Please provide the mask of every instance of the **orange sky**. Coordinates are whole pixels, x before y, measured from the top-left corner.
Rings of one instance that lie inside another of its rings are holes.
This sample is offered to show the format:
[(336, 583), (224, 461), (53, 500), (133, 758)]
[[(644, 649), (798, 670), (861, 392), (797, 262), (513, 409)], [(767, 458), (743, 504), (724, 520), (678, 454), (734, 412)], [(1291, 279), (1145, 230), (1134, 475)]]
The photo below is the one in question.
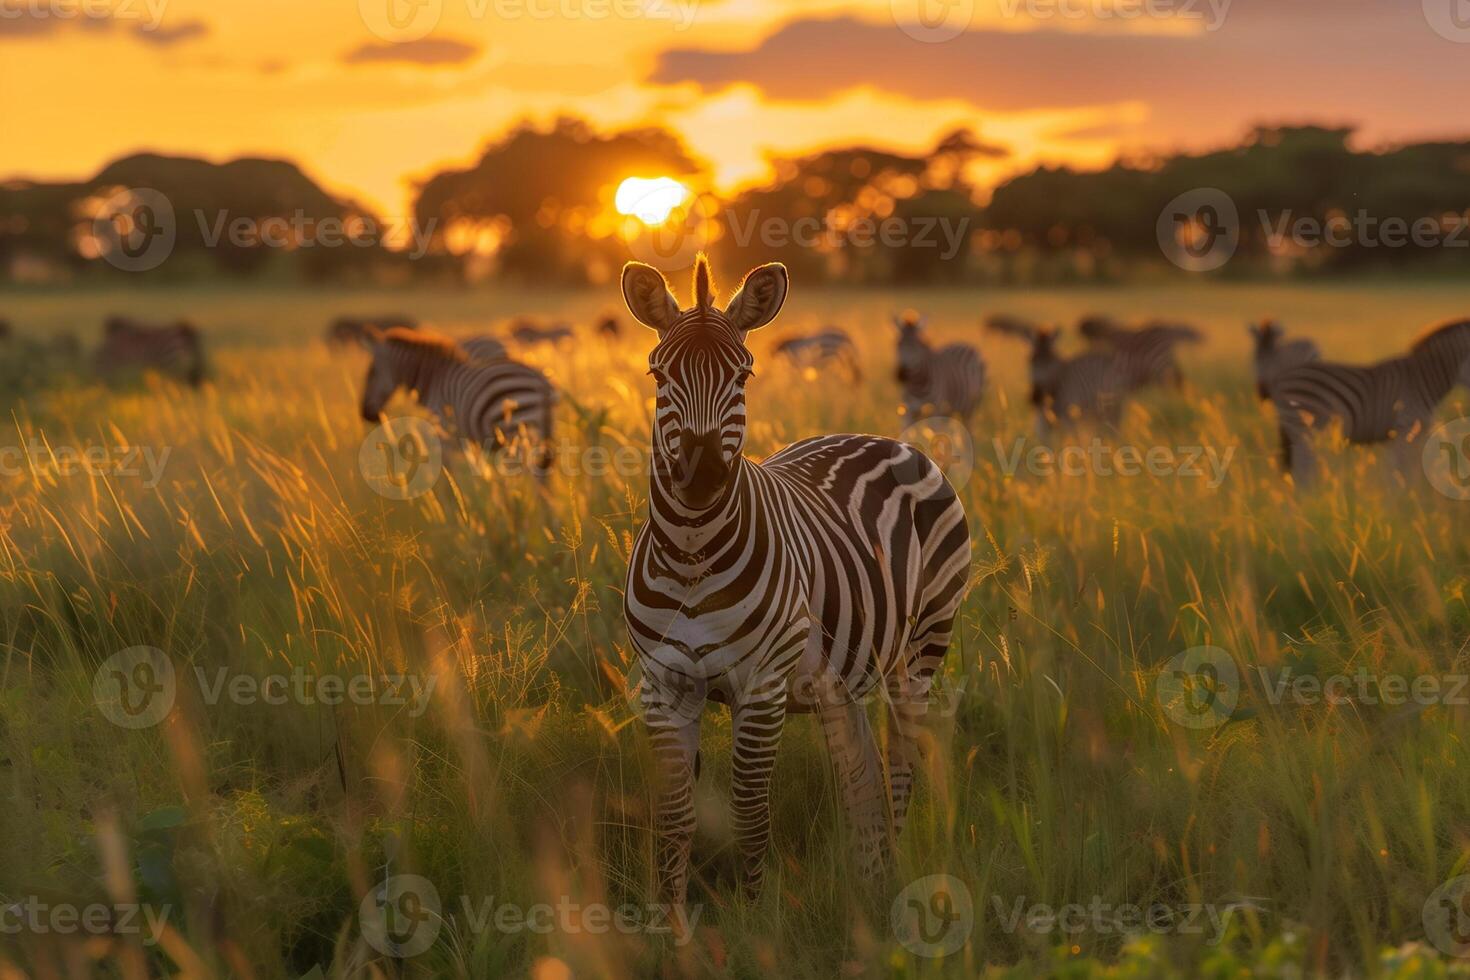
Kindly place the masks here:
[[(994, 166), (996, 176), (1044, 160), (1100, 165), (1124, 148), (1213, 144), (1234, 138), (1256, 120), (1360, 121), (1369, 141), (1470, 133), (1463, 97), (1470, 45), (1437, 29), (1415, 0), (761, 0), (0, 0), (0, 123), (5, 134), (0, 176), (83, 177), (118, 155), (144, 148), (220, 159), (245, 154), (291, 157), (332, 191), (357, 196), (390, 216), (403, 214), (412, 178), (473, 159), (480, 145), (522, 117), (574, 112), (605, 128), (652, 121), (672, 127), (715, 166), (716, 181), (726, 187), (764, 176), (767, 156), (856, 141), (916, 150), (960, 124), (1013, 154)], [(919, 2), (951, 18), (927, 33), (917, 15)]]

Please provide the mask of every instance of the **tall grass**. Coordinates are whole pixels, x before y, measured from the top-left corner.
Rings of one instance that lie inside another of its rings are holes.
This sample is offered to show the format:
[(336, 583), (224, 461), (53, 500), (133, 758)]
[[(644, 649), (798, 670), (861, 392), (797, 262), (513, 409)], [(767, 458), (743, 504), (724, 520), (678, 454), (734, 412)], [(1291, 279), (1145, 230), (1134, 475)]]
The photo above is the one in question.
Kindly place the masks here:
[[(691, 935), (512, 929), (472, 921), (483, 906), (652, 902), (646, 750), (624, 687), (630, 656), (620, 612), (625, 558), (646, 506), (641, 472), (555, 473), (545, 487), (452, 452), (431, 491), (407, 502), (379, 497), (359, 472), (361, 354), (332, 354), (313, 339), (329, 313), (376, 300), (293, 293), (11, 297), (11, 318), (23, 329), (51, 330), (116, 306), (196, 316), (214, 347), (214, 380), (199, 393), (156, 380), (115, 391), (65, 377), (11, 401), (1, 446), (50, 446), (0, 483), (0, 900), (149, 905), (171, 911), (160, 941), (27, 930), (0, 936), (0, 968), (42, 975), (403, 976), (970, 976), (989, 970), (1147, 975), (1440, 972), (1436, 955), (1402, 945), (1425, 938), (1421, 907), (1436, 885), (1466, 871), (1470, 768), (1463, 765), (1464, 704), (1272, 703), (1268, 683), (1281, 674), (1469, 674), (1470, 505), (1400, 481), (1376, 451), (1333, 450), (1321, 486), (1299, 493), (1274, 469), (1275, 426), (1247, 383), (1245, 318), (1273, 311), (1347, 357), (1383, 356), (1470, 297), (1464, 290), (1198, 288), (1043, 295), (798, 294), (773, 331), (832, 318), (859, 331), (868, 371), (860, 384), (838, 386), (759, 359), (750, 399), (752, 454), (825, 430), (900, 432), (884, 316), (895, 305), (927, 308), (940, 336), (981, 340), (997, 382), (973, 428), (974, 469), (961, 487), (975, 544), (973, 582), (942, 683), (945, 694), (894, 880), (869, 887), (855, 878), (815, 722), (793, 717), (777, 763), (769, 883), (758, 901), (740, 899), (727, 816), (729, 720), (714, 706), (706, 718)], [(978, 315), (1003, 305), (1035, 316), (1070, 317), (1089, 309), (1192, 316), (1208, 326), (1212, 343), (1191, 355), (1189, 394), (1155, 393), (1132, 405), (1114, 443), (1234, 452), (1217, 488), (1196, 477), (1007, 474), (1003, 455), (1031, 431), (1020, 350), (978, 334)], [(532, 354), (572, 397), (558, 412), (560, 437), (574, 447), (645, 446), (650, 412), (644, 335)], [(1005, 924), (1013, 906), (1233, 906), (1226, 935), (1038, 932)], [(432, 691), (422, 704), (242, 703), (206, 695), (222, 667), (228, 677), (411, 675)], [(358, 906), (387, 874), (420, 874), (436, 886), (447, 918), (429, 951), (399, 962), (364, 941)], [(113, 725), (94, 701), (94, 674), (115, 652), (140, 644), (166, 651), (178, 675), (178, 703), (163, 723), (135, 731)], [(976, 913), (966, 943), (943, 961), (914, 956), (892, 932), (889, 901), (906, 883), (943, 872), (963, 881)], [(1239, 705), (1226, 725), (1194, 730), (1171, 721), (1154, 687), (1162, 666), (1183, 649), (1207, 645), (1225, 649), (1243, 677)], [(385, 299), (462, 332), (538, 303), (586, 320), (606, 299), (443, 294)], [(156, 487), (136, 475), (58, 472), (51, 451), (92, 445), (170, 451)], [(1459, 391), (1444, 417), (1470, 414)]]

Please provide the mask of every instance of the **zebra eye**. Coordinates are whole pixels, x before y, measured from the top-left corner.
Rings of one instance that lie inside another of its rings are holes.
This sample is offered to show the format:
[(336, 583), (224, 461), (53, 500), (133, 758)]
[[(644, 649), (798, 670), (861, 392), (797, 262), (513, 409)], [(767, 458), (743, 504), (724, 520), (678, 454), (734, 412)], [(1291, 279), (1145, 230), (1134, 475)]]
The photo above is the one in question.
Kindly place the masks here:
[(749, 369), (743, 369), (738, 373), (736, 381), (739, 386), (744, 387), (755, 374), (753, 370)]

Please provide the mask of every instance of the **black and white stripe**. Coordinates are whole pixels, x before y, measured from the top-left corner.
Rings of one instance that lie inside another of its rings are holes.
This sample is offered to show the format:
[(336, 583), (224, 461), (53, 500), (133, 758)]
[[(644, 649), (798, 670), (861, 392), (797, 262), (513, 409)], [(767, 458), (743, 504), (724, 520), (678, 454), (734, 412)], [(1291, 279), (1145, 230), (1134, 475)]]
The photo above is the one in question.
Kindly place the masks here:
[(984, 391), (987, 373), (984, 359), (974, 347), (963, 343), (954, 343), (935, 349), (923, 336), (925, 321), (912, 313), (893, 317), (898, 332), (896, 377), (902, 387), (902, 402), (905, 414), (911, 420), (934, 414), (955, 416), (967, 422), (978, 406)]
[(1117, 424), (1126, 394), (1130, 389), (1127, 372), (1121, 368), (1116, 352), (1091, 351), (1069, 358), (1063, 357), (1057, 349), (1058, 329), (1050, 327), (1038, 327), (1034, 335), (1030, 362), (1031, 392), (1030, 399), (1037, 412), (1038, 432), (1045, 434), (1055, 427), (1070, 427), (1085, 421), (1101, 421), (1108, 424)]
[(543, 449), (550, 440), (555, 393), (545, 376), (534, 368), (510, 360), (474, 361), (453, 341), (430, 333), (400, 329), (389, 331), (374, 340), (361, 406), (362, 418), (375, 423), (396, 391), (403, 389), (414, 395), (435, 417), (447, 432), (492, 452), (522, 437)]
[(1315, 343), (1308, 339), (1300, 338), (1288, 341), (1283, 339), (1283, 330), (1277, 321), (1267, 319), (1258, 324), (1249, 324), (1248, 328), (1254, 340), (1253, 364), (1258, 396), (1263, 400), (1267, 398), (1270, 384), (1280, 372), (1300, 365), (1321, 360), (1320, 351)]
[(1410, 448), (1427, 431), (1437, 406), (1457, 384), (1470, 386), (1470, 319), (1437, 326), (1417, 341), (1406, 355), (1363, 367), (1323, 361), (1304, 364), (1278, 372), (1266, 389), (1276, 409), (1280, 428), (1283, 464), (1299, 484), (1310, 482), (1316, 474), (1311, 433), (1338, 424), (1350, 443), (1365, 444), (1393, 441), (1402, 465), (1408, 457)]
[(1098, 353), (1112, 354), (1124, 388), (1131, 391), (1150, 386), (1159, 385), (1177, 388), (1183, 385), (1183, 374), (1176, 357), (1176, 347), (1182, 343), (1200, 343), (1204, 339), (1198, 330), (1187, 325), (1152, 320), (1137, 328), (1124, 326), (1106, 316), (1085, 316), (1078, 324), (1079, 331)]
[(840, 369), (846, 373), (850, 380), (860, 381), (862, 376), (860, 359), (855, 345), (849, 335), (839, 327), (830, 326), (811, 334), (785, 337), (775, 348), (775, 353), (799, 369), (825, 370), (829, 366)]
[(473, 361), (495, 361), (507, 359), (509, 355), (508, 350), (503, 342), (496, 338), (486, 335), (478, 335), (459, 341), (459, 345)]
[(149, 325), (123, 316), (111, 316), (105, 321), (102, 340), (93, 360), (95, 371), (105, 377), (114, 377), (131, 372), (155, 370), (198, 387), (203, 383), (206, 368), (202, 341), (198, 330), (193, 324), (182, 320), (166, 325)]
[[(624, 295), (635, 318), (659, 332), (649, 360), (656, 390), (649, 516), (632, 549), (625, 595), (625, 618), (643, 670), (642, 704), (659, 766), (656, 860), (661, 890), (672, 903), (685, 900), (694, 823), (693, 787), (702, 707), (708, 699), (730, 704), (733, 730), (732, 818), (747, 890), (759, 889), (770, 828), (769, 788), (779, 737), (789, 711), (818, 712), (865, 872), (884, 866), (907, 811), (918, 732), (967, 582), (971, 545), (964, 509), (937, 466), (911, 446), (874, 436), (831, 435), (801, 441), (758, 464), (742, 457), (746, 428), (745, 388), (754, 364), (745, 336), (774, 319), (787, 294), (787, 272), (778, 263), (755, 269), (723, 310), (714, 305), (708, 267), (702, 256), (696, 264), (694, 306), (681, 312), (659, 271), (635, 262), (623, 270)], [(875, 693), (889, 702), (888, 781), (862, 702)]]

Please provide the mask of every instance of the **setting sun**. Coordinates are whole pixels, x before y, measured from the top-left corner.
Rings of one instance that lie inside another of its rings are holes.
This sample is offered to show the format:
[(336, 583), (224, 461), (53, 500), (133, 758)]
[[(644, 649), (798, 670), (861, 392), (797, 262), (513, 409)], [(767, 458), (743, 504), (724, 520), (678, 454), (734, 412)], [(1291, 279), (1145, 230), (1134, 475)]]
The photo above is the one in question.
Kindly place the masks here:
[(619, 214), (634, 216), (646, 224), (655, 225), (665, 222), (673, 210), (688, 197), (689, 191), (685, 186), (672, 178), (664, 176), (650, 179), (635, 177), (628, 178), (620, 184), (615, 194), (614, 203)]

